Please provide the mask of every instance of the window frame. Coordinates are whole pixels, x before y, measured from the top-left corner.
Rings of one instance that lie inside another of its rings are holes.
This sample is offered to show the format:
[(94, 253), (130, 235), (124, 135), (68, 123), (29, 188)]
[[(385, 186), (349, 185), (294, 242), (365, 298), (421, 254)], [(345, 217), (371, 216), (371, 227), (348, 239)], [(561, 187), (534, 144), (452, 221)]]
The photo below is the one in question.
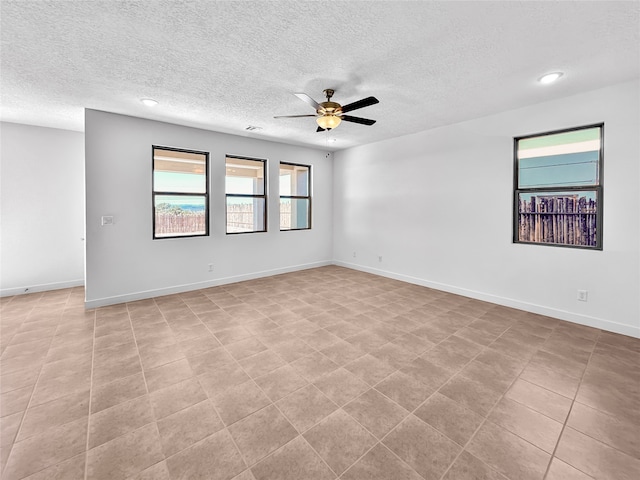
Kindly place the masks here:
[[(513, 162), (514, 167), (513, 174), (514, 181), (513, 196), (512, 243), (517, 244), (534, 245), (603, 251), (603, 221), (604, 203), (603, 199), (604, 159), (604, 122), (580, 126), (515, 137), (513, 143)], [(598, 156), (598, 178), (596, 184), (585, 186), (568, 186), (558, 185), (547, 187), (539, 187), (519, 188), (519, 170), (518, 147), (520, 140), (566, 133), (582, 130), (592, 129), (593, 128), (600, 128), (600, 145)], [(519, 239), (519, 222), (520, 210), (519, 199), (521, 194), (539, 193), (543, 194), (547, 192), (594, 192), (597, 198), (596, 211), (596, 246), (541, 242), (525, 241)]]
[[(281, 232), (290, 231), (295, 231), (312, 230), (312, 197), (311, 193), (312, 177), (312, 165), (300, 164), (289, 162), (279, 162), (279, 165), (286, 165), (302, 167), (306, 167), (308, 171), (307, 190), (308, 194), (307, 196), (293, 195), (288, 196), (279, 194), (279, 200), (283, 199), (283, 198), (292, 200), (299, 199), (304, 199), (308, 200), (308, 227), (302, 228), (296, 228), (282, 229), (279, 221), (279, 229)], [(278, 173), (278, 180), (280, 176), (280, 167)], [(280, 212), (280, 202), (279, 204), (279, 214)]]
[[(264, 159), (231, 154), (225, 154), (225, 161), (225, 231), (226, 235), (235, 235), (259, 233), (266, 233), (268, 230), (268, 218), (267, 195), (267, 188), (268, 160)], [(227, 165), (227, 159), (233, 159), (255, 161), (263, 163), (263, 194), (229, 194), (226, 190), (226, 181), (227, 175), (226, 171)], [(264, 229), (242, 232), (228, 232), (228, 207), (227, 200), (229, 197), (236, 198), (262, 198), (264, 202)]]
[[(152, 186), (151, 190), (152, 212), (152, 239), (157, 240), (199, 237), (206, 237), (210, 235), (210, 204), (209, 200), (210, 192), (210, 180), (209, 175), (210, 153), (202, 151), (157, 145), (152, 145), (152, 153), (151, 157), (152, 165)], [(205, 193), (178, 192), (170, 191), (155, 191), (155, 149), (200, 155), (204, 155), (205, 159)], [(203, 197), (205, 202), (205, 233), (199, 234), (160, 236), (156, 236), (156, 204), (155, 200), (157, 195), (185, 196), (196, 197)]]

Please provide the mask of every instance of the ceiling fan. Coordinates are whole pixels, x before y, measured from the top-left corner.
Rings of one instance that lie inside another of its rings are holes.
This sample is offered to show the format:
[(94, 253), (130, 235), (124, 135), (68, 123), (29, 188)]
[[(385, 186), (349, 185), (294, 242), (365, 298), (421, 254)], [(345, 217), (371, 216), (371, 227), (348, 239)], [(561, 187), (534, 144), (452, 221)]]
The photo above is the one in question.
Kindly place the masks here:
[(298, 115), (276, 116), (274, 118), (316, 117), (316, 121), (318, 125), (316, 132), (319, 132), (336, 128), (343, 120), (345, 121), (367, 125), (373, 125), (376, 121), (374, 120), (346, 115), (345, 113), (379, 103), (379, 100), (372, 96), (363, 99), (343, 106), (338, 103), (330, 101), (334, 93), (334, 89), (325, 89), (323, 92), (328, 100), (324, 102), (319, 103), (305, 93), (295, 93), (297, 97), (309, 104), (316, 110), (316, 115)]

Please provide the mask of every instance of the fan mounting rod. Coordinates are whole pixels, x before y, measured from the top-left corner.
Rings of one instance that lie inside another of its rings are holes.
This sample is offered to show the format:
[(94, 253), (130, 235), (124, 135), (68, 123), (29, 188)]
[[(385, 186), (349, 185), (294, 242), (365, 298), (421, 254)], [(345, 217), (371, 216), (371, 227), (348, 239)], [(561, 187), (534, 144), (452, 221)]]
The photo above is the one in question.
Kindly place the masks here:
[(334, 95), (335, 91), (332, 89), (324, 89), (323, 92), (327, 98), (327, 101), (330, 101), (331, 97)]

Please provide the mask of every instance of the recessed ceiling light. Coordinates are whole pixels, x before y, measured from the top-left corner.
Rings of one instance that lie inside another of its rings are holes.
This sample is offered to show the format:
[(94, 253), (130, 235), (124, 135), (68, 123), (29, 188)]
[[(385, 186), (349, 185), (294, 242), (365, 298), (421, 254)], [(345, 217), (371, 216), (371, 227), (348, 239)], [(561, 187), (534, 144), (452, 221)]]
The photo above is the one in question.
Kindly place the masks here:
[(554, 73), (549, 73), (544, 75), (538, 79), (539, 82), (543, 84), (549, 84), (554, 82), (563, 76), (563, 72), (552, 72)]
[(158, 103), (159, 102), (155, 100), (150, 98), (144, 98), (140, 100), (145, 106), (150, 107), (156, 106)]

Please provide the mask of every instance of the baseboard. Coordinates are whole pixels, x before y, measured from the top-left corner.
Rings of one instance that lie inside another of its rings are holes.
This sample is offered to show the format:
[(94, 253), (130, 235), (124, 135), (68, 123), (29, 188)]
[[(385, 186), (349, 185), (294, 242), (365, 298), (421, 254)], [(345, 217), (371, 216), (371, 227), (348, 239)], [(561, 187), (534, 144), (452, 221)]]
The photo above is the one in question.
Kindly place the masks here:
[(84, 278), (79, 280), (75, 280), (63, 282), (57, 282), (45, 284), (24, 286), (20, 287), (15, 287), (3, 289), (0, 290), (0, 297), (19, 295), (54, 290), (76, 287), (84, 285)]
[(411, 276), (364, 266), (340, 261), (333, 261), (334, 265), (340, 266), (414, 284), (476, 299), (529, 312), (547, 316), (574, 323), (604, 330), (633, 337), (640, 338), (640, 328), (599, 318), (521, 301), (513, 299), (427, 280)]
[(303, 264), (233, 276), (214, 279), (209, 281), (186, 284), (163, 288), (107, 297), (85, 301), (85, 308), (90, 309), (110, 305), (140, 300), (207, 288), (276, 275), (325, 266), (332, 265), (332, 261), (323, 261), (306, 264)]
[[(86, 301), (84, 305), (87, 309), (167, 295), (201, 289), (303, 270), (330, 265), (336, 265), (447, 292), (551, 317), (583, 325), (629, 336), (640, 338), (640, 328), (608, 320), (521, 301), (473, 290), (463, 288), (411, 276), (388, 271), (340, 261), (322, 261), (251, 273), (215, 279), (210, 281), (174, 286), (160, 289), (137, 292), (129, 294), (107, 297)], [(0, 290), (0, 297), (10, 296), (76, 287), (84, 285), (84, 280), (77, 280), (19, 287), (8, 288)]]

